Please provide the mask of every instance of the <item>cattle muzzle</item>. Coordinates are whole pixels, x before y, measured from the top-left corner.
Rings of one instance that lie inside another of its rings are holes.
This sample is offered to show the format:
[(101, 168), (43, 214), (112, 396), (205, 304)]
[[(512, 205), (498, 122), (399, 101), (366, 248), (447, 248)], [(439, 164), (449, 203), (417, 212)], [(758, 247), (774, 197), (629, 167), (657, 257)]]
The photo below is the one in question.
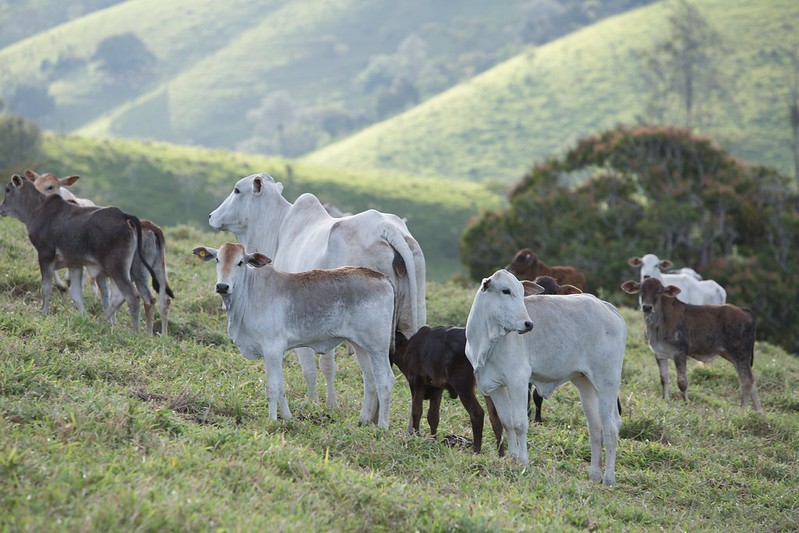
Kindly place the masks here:
[(216, 292), (221, 295), (225, 295), (229, 293), (229, 285), (225, 283), (217, 283), (215, 289)]
[(525, 321), (524, 324), (524, 330), (521, 332), (519, 333), (525, 333), (530, 332), (533, 328), (534, 326), (532, 321)]
[(648, 314), (652, 312), (654, 308), (653, 305), (649, 304), (642, 304), (641, 308), (644, 313)]

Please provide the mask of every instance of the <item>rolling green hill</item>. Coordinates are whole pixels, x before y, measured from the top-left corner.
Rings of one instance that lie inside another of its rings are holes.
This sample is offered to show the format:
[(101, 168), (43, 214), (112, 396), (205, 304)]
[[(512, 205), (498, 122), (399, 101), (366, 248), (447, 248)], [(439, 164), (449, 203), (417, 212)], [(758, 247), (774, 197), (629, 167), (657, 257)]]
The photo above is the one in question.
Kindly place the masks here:
[(91, 198), (100, 205), (115, 205), (140, 217), (150, 219), (163, 227), (187, 223), (206, 229), (208, 215), (230, 192), (237, 179), (253, 173), (268, 172), (284, 184), (284, 195), (291, 201), (304, 192), (314, 193), (323, 201), (332, 202), (345, 212), (355, 212), (372, 208), (406, 217), (409, 228), (422, 247), (428, 263), (428, 277), (443, 281), (462, 270), (458, 253), (459, 238), (468, 220), (482, 211), (499, 207), (500, 197), (480, 184), (466, 183), (451, 179), (419, 178), (394, 172), (348, 171), (282, 159), (248, 155), (233, 152), (125, 139), (100, 140), (75, 136), (49, 136), (45, 140), (45, 159), (34, 169), (40, 172), (51, 171), (60, 176), (79, 174), (81, 178), (73, 189), (78, 196)]
[[(402, 114), (321, 149), (304, 158), (310, 162), (335, 166), (401, 170), (418, 175), (444, 175), (482, 179), (491, 178), (508, 182), (522, 175), (533, 162), (560, 153), (581, 137), (614, 127), (617, 123), (633, 123), (644, 108), (643, 89), (633, 50), (646, 48), (665, 31), (668, 10), (662, 2), (606, 19), (534, 50), (518, 55), (465, 83), (459, 85)], [(692, 2), (722, 36), (728, 51), (720, 67), (734, 81), (729, 91), (733, 101), (727, 102), (714, 114), (714, 124), (698, 133), (708, 135), (750, 164), (767, 164), (792, 173), (788, 119), (789, 66), (781, 63), (779, 52), (784, 49), (796, 51), (799, 3), (792, 0), (696, 0)]]
[[(424, 35), (431, 44), (429, 54), (483, 53), (492, 58), (513, 41), (521, 0), (515, 0), (487, 9), (483, 1), (472, 0), (449, 3), (414, 0), (399, 3), (387, 1), (321, 0), (310, 3), (291, 0), (233, 0), (222, 2), (211, 0), (139, 0), (121, 3), (40, 32), (0, 50), (0, 96), (10, 94), (20, 85), (46, 87), (55, 102), (55, 112), (37, 119), (44, 128), (98, 135), (136, 136), (173, 142), (230, 148), (252, 134), (253, 125), (246, 120), (246, 112), (258, 106), (263, 97), (273, 91), (284, 90), (310, 110), (344, 108), (356, 118), (366, 113), (364, 96), (353, 89), (353, 81), (374, 56), (393, 53), (409, 34)], [(154, 65), (135, 76), (113, 79), (95, 57), (98, 46), (106, 38), (132, 33), (154, 57)]]

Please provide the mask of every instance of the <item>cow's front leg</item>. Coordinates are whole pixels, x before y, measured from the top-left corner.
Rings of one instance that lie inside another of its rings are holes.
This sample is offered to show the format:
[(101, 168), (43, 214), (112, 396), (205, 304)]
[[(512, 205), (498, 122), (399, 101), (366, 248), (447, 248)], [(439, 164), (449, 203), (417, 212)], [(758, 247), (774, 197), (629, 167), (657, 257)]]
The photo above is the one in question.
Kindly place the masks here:
[(362, 370), (364, 390), (364, 399), (362, 408), (359, 419), (359, 424), (377, 424), (379, 415), (378, 410), (379, 406), (375, 384), (374, 371), (370, 360), (367, 354), (361, 348), (356, 346), (355, 349), (357, 359)]
[(335, 355), (335, 348), (324, 353), (320, 354), (319, 361), (320, 368), (325, 379), (326, 389), (326, 407), (332, 409), (337, 408), (337, 401), (335, 389), (335, 374), (336, 370)]
[(41, 309), (44, 314), (49, 314), (49, 306), (50, 296), (52, 288), (53, 280), (55, 274), (54, 263), (48, 260), (40, 258), (40, 269), (42, 281), (42, 307)]
[(302, 371), (303, 377), (306, 383), (308, 392), (309, 400), (314, 404), (318, 404), (317, 379), (316, 354), (313, 349), (303, 347), (299, 347), (294, 350), (298, 358)]
[(292, 418), (286, 398), (283, 369), (282, 365), (284, 349), (276, 350), (266, 349), (262, 350), (266, 379), (265, 389), (269, 410), (269, 416), (270, 420), (277, 420), (278, 414), (278, 404), (280, 407), (280, 413), (282, 418), (287, 420)]
[(675, 358), (675, 364), (677, 376), (678, 387), (681, 392), (683, 400), (687, 402), (688, 400), (687, 390), (688, 386), (687, 377), (687, 356), (683, 354), (678, 354)]
[(662, 396), (665, 401), (669, 402), (669, 376), (668, 359), (662, 358), (656, 355), (656, 359), (658, 364), (661, 384), (662, 388)]
[(527, 388), (526, 383), (522, 383), (519, 390), (514, 390), (512, 384), (492, 391), (490, 396), (493, 402), (507, 438), (508, 446), (508, 456), (523, 465), (529, 464), (526, 442), (526, 436), (529, 425), (526, 409)]

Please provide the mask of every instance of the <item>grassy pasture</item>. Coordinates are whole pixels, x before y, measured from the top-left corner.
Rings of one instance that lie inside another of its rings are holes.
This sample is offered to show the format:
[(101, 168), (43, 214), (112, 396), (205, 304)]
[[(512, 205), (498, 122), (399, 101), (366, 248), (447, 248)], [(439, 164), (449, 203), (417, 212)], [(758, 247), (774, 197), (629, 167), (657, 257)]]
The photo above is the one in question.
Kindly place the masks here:
[[(588, 482), (589, 442), (576, 390), (567, 384), (544, 403), (544, 425), (529, 428), (530, 467), (522, 469), (497, 457), (487, 423), (483, 455), (442, 444), (444, 434), (471, 435), (467, 416), (458, 401), (443, 401), (439, 439), (406, 435), (410, 399), (407, 384), (397, 370), (389, 431), (356, 425), (363, 389), (355, 358), (339, 354), (336, 386), (341, 406), (334, 412), (308, 402), (296, 357), (285, 358), (289, 400), (294, 420), (268, 422), (261, 363), (244, 360), (227, 337), (225, 316), (213, 291), (214, 269), (190, 255), (195, 244), (218, 245), (230, 236), (201, 232), (185, 225), (167, 228), (170, 283), (175, 292), (169, 338), (131, 334), (125, 309), (115, 327), (98, 320), (98, 299), (87, 291), (87, 316), (78, 316), (65, 294), (56, 294), (50, 316), (40, 315), (39, 277), (34, 254), (20, 222), (1, 218), (0, 231), (0, 419), (0, 530), (73, 531), (125, 529), (129, 530), (411, 531), (692, 530), (787, 531), (799, 528), (799, 391), (799, 359), (763, 342), (756, 346), (755, 371), (766, 415), (739, 411), (736, 372), (723, 361), (689, 366), (690, 403), (660, 401), (656, 364), (644, 341), (640, 312), (622, 308), (629, 330), (621, 396), (624, 411), (615, 488)], [(475, 289), (431, 282), (428, 294), (428, 315), (432, 325), (463, 323)]]

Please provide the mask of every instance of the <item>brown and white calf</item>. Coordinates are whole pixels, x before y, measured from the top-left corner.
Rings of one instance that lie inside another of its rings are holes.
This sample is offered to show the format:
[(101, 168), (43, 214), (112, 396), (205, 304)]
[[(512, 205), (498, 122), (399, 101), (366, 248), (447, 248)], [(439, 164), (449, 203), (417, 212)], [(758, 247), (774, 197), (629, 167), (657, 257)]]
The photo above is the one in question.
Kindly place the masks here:
[(28, 168), (25, 172), (26, 178), (33, 182), (37, 189), (41, 192), (46, 195), (58, 194), (67, 201), (70, 201), (78, 205), (85, 207), (89, 207), (97, 205), (92, 200), (85, 198), (78, 198), (72, 192), (68, 190), (81, 176), (74, 175), (63, 178), (59, 178), (54, 174), (48, 172), (40, 175)]
[[(469, 414), (473, 433), (473, 453), (480, 453), (481, 449), (484, 420), (484, 412), (475, 394), (475, 379), (473, 369), (465, 354), (466, 336), (464, 327), (441, 327), (431, 328), (425, 325), (408, 340), (401, 332), (396, 332), (395, 348), (390, 354), (391, 363), (397, 366), (406, 377), (411, 391), (412, 401), (408, 432), (419, 434), (424, 400), (430, 400), (427, 417), (431, 434), (436, 435), (439, 422), (440, 404), (443, 393), (446, 389), (452, 399), (459, 398), (463, 406)], [(501, 447), (502, 427), (490, 397), (485, 397), (489, 412), (489, 418), (496, 437), (499, 454), (504, 455)]]
[(647, 341), (658, 362), (664, 400), (669, 400), (668, 381), (668, 360), (673, 359), (676, 367), (678, 383), (683, 399), (687, 401), (687, 358), (691, 357), (700, 361), (708, 361), (718, 354), (736, 367), (741, 387), (741, 408), (746, 408), (750, 397), (755, 411), (763, 412), (752, 371), (756, 325), (752, 311), (729, 304), (717, 305), (699, 305), (687, 304), (677, 299), (680, 289), (672, 285), (664, 286), (658, 279), (649, 278), (640, 283), (629, 279), (620, 287), (629, 294), (640, 294), (641, 309), (644, 315)]
[[(130, 278), (130, 271), (134, 254), (141, 254), (141, 224), (138, 218), (114, 207), (100, 208), (85, 208), (66, 201), (59, 195), (45, 196), (30, 181), (15, 174), (5, 189), (5, 196), (0, 208), (0, 215), (20, 219), (26, 226), (29, 238), (37, 251), (42, 280), (43, 301), (42, 312), (49, 313), (49, 300), (56, 268), (69, 267), (72, 278), (70, 296), (80, 312), (84, 312), (82, 289), (83, 267), (87, 269), (93, 277), (108, 275), (117, 286), (128, 304), (133, 330), (139, 330), (139, 295)], [(153, 286), (158, 292), (159, 286), (151, 267), (144, 262), (153, 277)], [(105, 317), (110, 320), (116, 309), (109, 306), (105, 311)]]
[(285, 351), (299, 347), (307, 347), (321, 353), (330, 350), (343, 341), (349, 341), (353, 345), (363, 373), (364, 401), (360, 417), (360, 423), (373, 423), (382, 428), (389, 428), (390, 396), (394, 380), (389, 357), (397, 324), (397, 312), (394, 285), (388, 277), (376, 271), (362, 267), (341, 267), (333, 269), (316, 269), (297, 273), (281, 272), (271, 266), (271, 259), (261, 253), (247, 253), (241, 244), (225, 243), (218, 250), (201, 246), (194, 249), (194, 254), (205, 261), (217, 261), (217, 279), (215, 290), (223, 299), (228, 317), (228, 333), (246, 359), (263, 359), (266, 376), (266, 390), (270, 419), (277, 420), (278, 408), (284, 420), (292, 417), (286, 397), (282, 366)]
[(550, 266), (545, 263), (529, 248), (523, 248), (517, 252), (513, 259), (506, 269), (521, 279), (526, 280), (533, 280), (539, 276), (549, 276), (555, 279), (558, 283), (563, 285), (568, 284), (572, 285), (581, 290), (585, 289), (586, 283), (586, 277), (579, 269), (569, 266)]

